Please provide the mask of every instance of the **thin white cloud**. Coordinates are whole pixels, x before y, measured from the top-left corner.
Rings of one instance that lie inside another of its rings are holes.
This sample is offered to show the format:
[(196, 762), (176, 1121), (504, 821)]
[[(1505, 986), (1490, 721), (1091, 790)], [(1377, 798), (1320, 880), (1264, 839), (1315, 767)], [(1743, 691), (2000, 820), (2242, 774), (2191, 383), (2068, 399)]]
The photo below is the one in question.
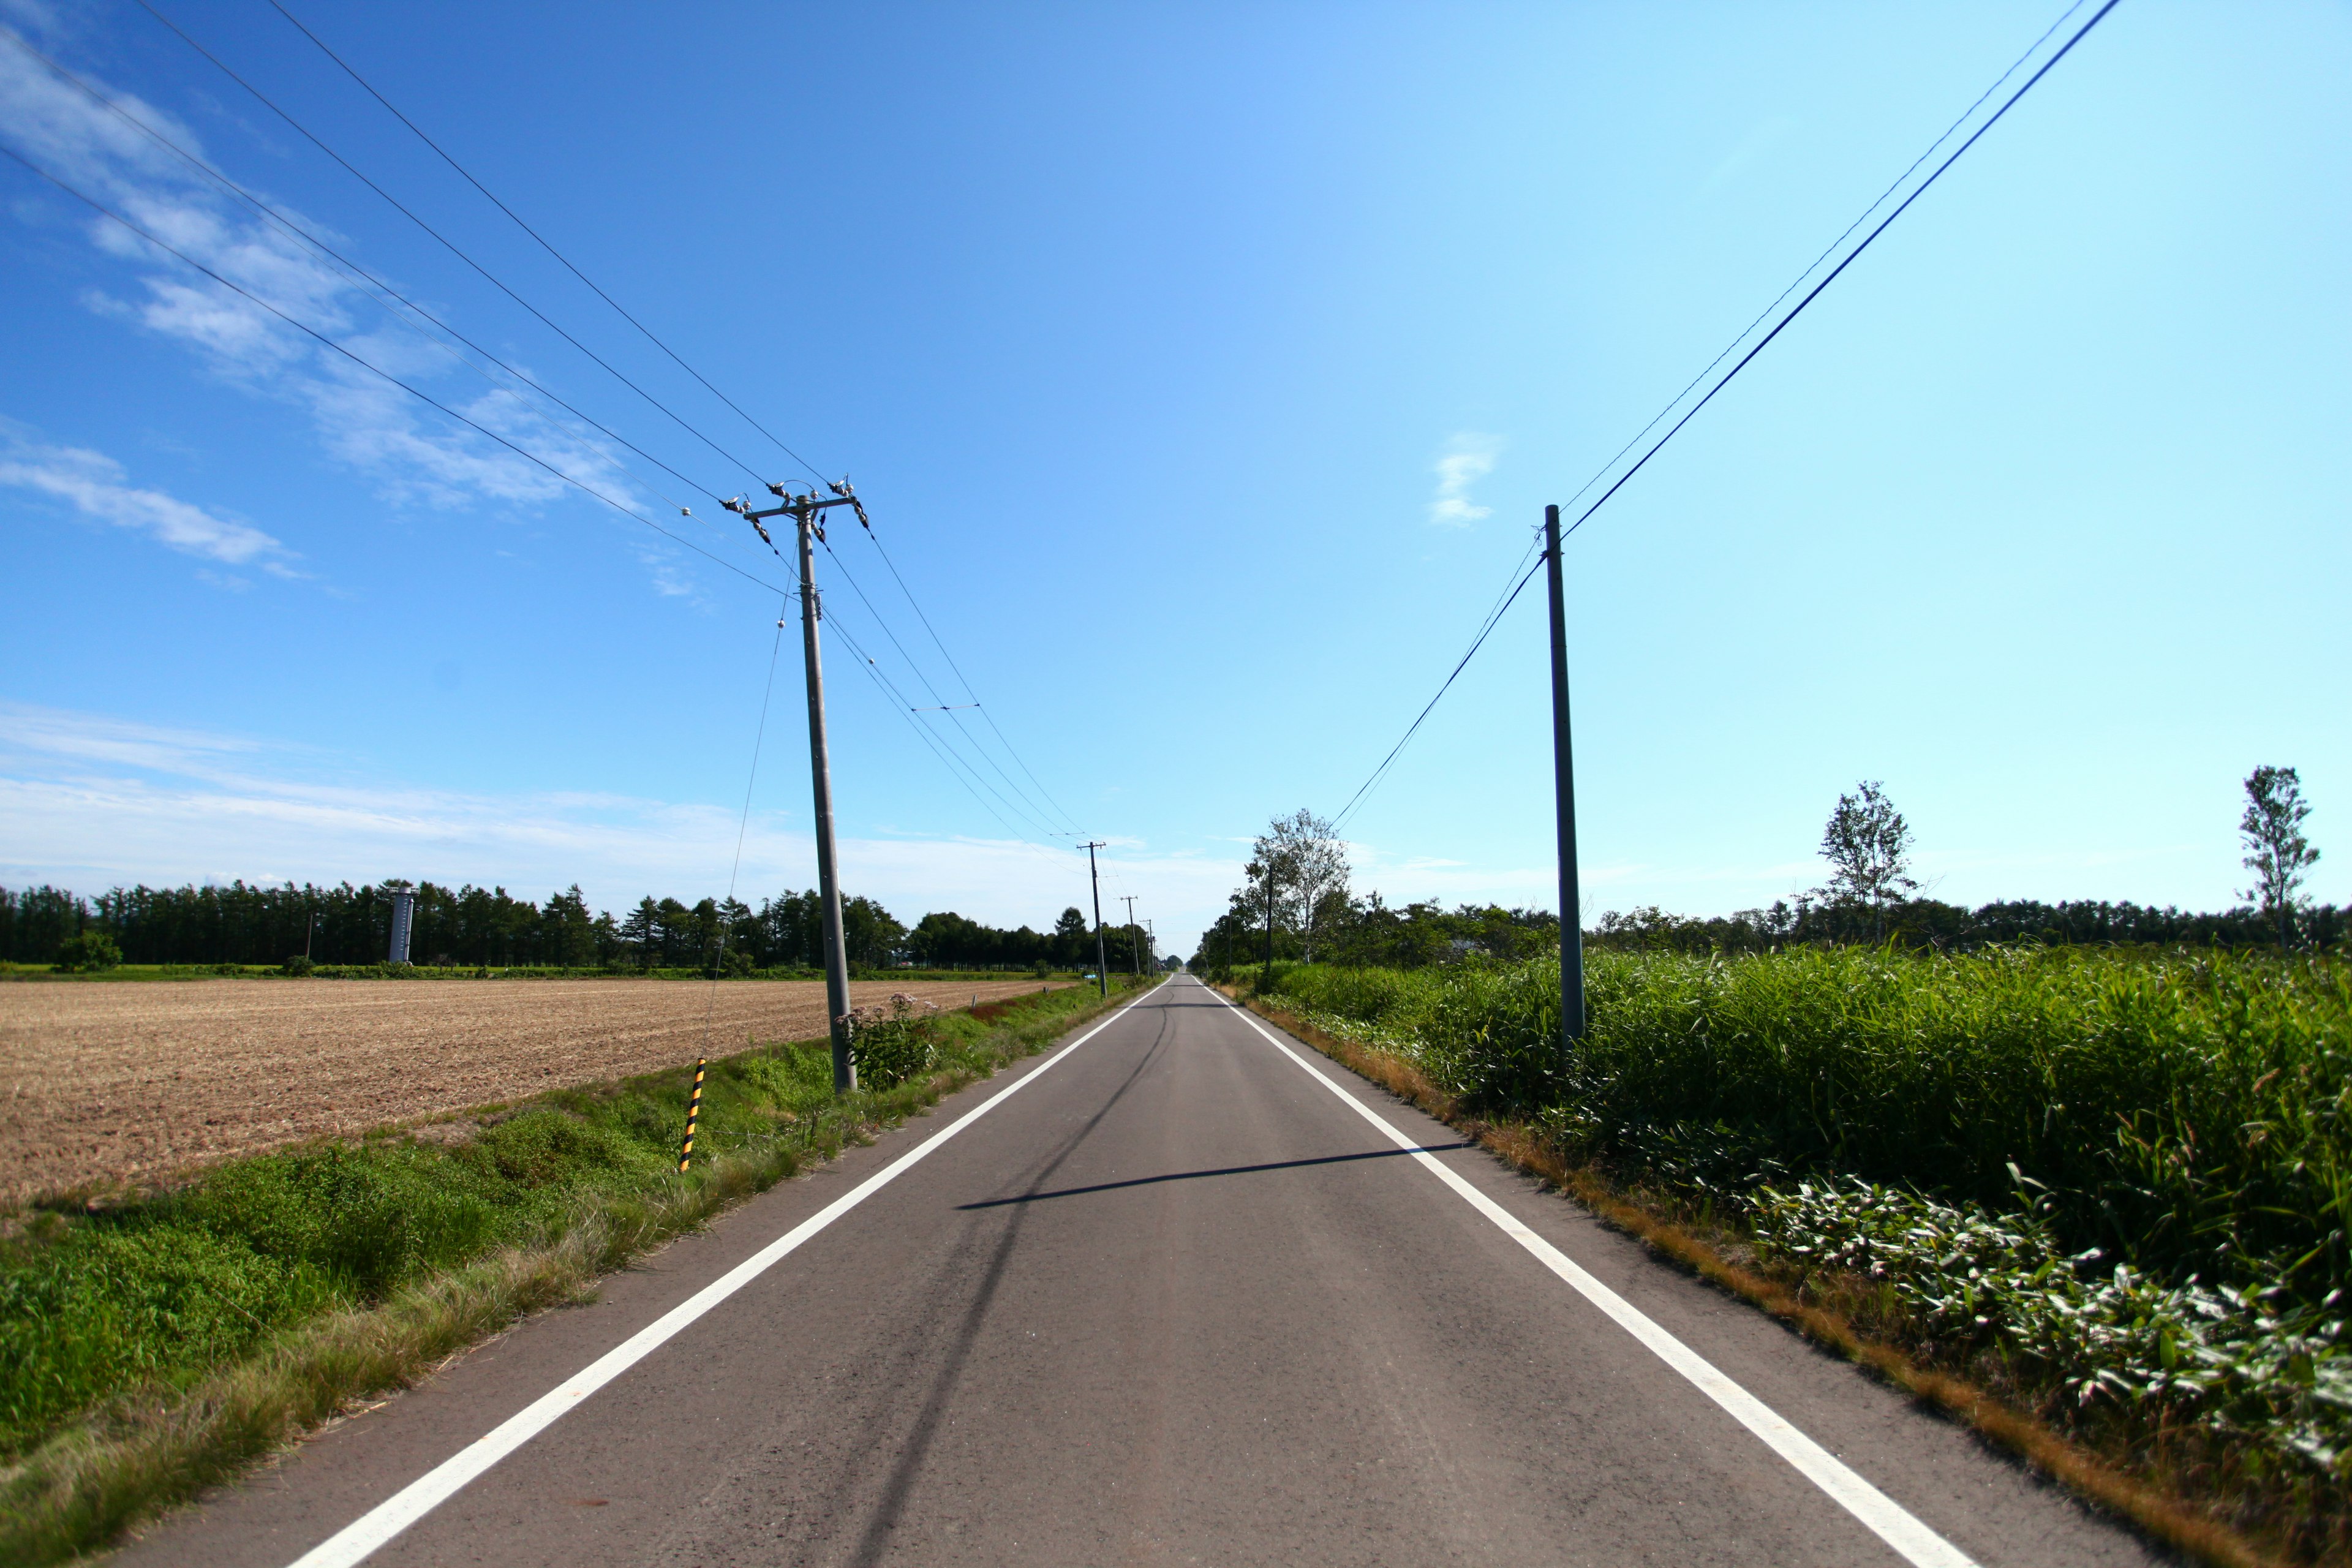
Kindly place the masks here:
[(86, 448), (45, 445), (32, 438), (23, 427), (0, 419), (0, 484), (31, 490), (66, 501), (82, 515), (120, 527), (146, 532), (170, 549), (231, 565), (247, 565), (292, 576), (284, 561), (291, 554), (279, 541), (259, 529), (219, 516), (159, 490), (127, 484), (123, 466), (101, 453)]
[[(69, 210), (96, 249), (136, 270), (132, 289), (85, 290), (86, 306), (188, 347), (214, 375), (304, 409), (327, 452), (373, 479), (386, 500), (449, 508), (483, 500), (543, 506), (567, 493), (564, 482), (492, 439), (434, 413), (416, 399), (272, 313), (272, 307), (366, 362), (424, 389), (488, 430), (530, 450), (571, 477), (631, 504), (645, 505), (610, 443), (506, 387), (488, 385), (449, 352), (390, 321), (365, 288), (317, 252), (231, 200), (177, 157), (16, 49), (0, 49), (0, 134), (38, 163), (256, 298), (250, 300), (190, 269), (108, 218), (55, 203), (18, 205), (19, 216), (50, 222)], [(166, 112), (100, 81), (92, 84), (124, 110), (192, 153), (204, 156), (195, 132)], [(277, 204), (289, 219), (348, 252), (347, 240)]]
[[(391, 876), (492, 885), (537, 898), (577, 881), (597, 907), (617, 910), (647, 893), (692, 899), (724, 893), (736, 846), (738, 806), (572, 792), (495, 794), (415, 788), (307, 747), (20, 704), (0, 703), (0, 816), (10, 827), (0, 846), (0, 885), (55, 884), (89, 894), (117, 884), (169, 884), (206, 879), (371, 881)], [(1066, 907), (1089, 905), (1086, 858), (1019, 841), (936, 835), (921, 837), (845, 837), (839, 846), (845, 889), (877, 899), (904, 921), (949, 908), (989, 924), (1045, 926)], [(1192, 935), (1223, 910), (1240, 865), (1194, 857), (1152, 854), (1139, 847), (1101, 857), (1106, 918), (1124, 916), (1114, 892), (1136, 892), (1139, 914), (1155, 918), (1164, 945), (1190, 952)], [(751, 900), (814, 884), (814, 847), (797, 802), (779, 810), (755, 809), (744, 844), (739, 893)]]
[(1490, 515), (1492, 509), (1474, 503), (1468, 497), (1472, 487), (1494, 469), (1502, 444), (1499, 437), (1473, 432), (1457, 433), (1448, 444), (1447, 452), (1433, 467), (1438, 481), (1426, 515), (1433, 525), (1460, 528)]

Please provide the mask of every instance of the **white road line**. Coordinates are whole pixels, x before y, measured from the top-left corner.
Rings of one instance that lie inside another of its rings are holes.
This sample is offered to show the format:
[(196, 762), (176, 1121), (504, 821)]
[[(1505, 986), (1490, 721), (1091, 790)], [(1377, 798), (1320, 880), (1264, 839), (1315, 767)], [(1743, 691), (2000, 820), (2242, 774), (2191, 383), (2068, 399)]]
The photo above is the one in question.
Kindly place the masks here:
[(984, 1115), (1039, 1078), (1148, 995), (1145, 991), (1030, 1072), (888, 1165), (481, 1437), (296, 1560), (290, 1568), (352, 1568), (605, 1385)]
[(1255, 1016), (1203, 985), (1269, 1042), (1455, 1192), (1462, 1198), (1748, 1429), (1916, 1568), (1977, 1568), (1970, 1559), (1540, 1237), (1268, 1031)]

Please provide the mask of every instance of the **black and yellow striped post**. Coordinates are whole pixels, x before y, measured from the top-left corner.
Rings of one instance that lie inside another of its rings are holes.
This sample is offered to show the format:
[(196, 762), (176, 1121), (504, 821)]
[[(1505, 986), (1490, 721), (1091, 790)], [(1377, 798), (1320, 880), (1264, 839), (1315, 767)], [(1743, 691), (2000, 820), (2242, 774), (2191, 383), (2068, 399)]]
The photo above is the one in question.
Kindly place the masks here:
[(686, 1129), (677, 1169), (682, 1173), (688, 1171), (690, 1163), (708, 1058), (698, 1058), (688, 1102)]

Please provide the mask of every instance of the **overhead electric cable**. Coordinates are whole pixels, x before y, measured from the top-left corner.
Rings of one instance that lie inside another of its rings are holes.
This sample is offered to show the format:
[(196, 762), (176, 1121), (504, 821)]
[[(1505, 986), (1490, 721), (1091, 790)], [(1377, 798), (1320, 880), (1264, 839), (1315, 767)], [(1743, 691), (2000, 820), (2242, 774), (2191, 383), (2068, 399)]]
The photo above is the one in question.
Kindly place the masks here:
[[(834, 636), (861, 662), (859, 666), (888, 700), (888, 703), (940, 759), (950, 773), (1017, 840), (1041, 849), (1047, 847), (1034, 844), (980, 793), (987, 784), (968, 763), (943, 747), (937, 734), (915, 720), (914, 714), (918, 710), (848, 628), (836, 616), (830, 619)], [(790, 568), (791, 563), (772, 540), (767, 547)], [(818, 614), (823, 615), (821, 601)]]
[(1562, 505), (1564, 510), (1582, 497), (1725, 360), (1899, 188), (2021, 67), (2030, 59), (2087, 0), (2076, 0), (1923, 152), (1878, 196), (1696, 375), (1576, 491)]
[[(788, 592), (780, 607), (747, 779), (745, 798), (739, 821), (739, 835), (730, 868), (727, 903), (722, 911), (735, 905), (743, 847), (748, 833), (748, 822), (764, 738), (765, 722), (771, 705), (774, 681), (791, 596)], [(710, 991), (707, 999), (705, 1028), (700, 1055), (707, 1059), (714, 1023), (718, 984), (724, 972), (719, 963), (714, 963)], [(719, 932), (719, 958), (723, 961), (728, 930), (723, 922)]]
[[(945, 702), (943, 697), (906, 648), (830, 544), (820, 537), (820, 542), (845, 581), (912, 672), (934, 699), (937, 709), (948, 712), (951, 721), (975, 753), (995, 772), (1017, 796), (1023, 794), (1020, 786), (971, 734), (955, 716), (955, 709)], [(1058, 831), (1046, 826), (1038, 817), (1053, 814), (1034, 811), (1035, 803), (1024, 797), (1024, 806), (1014, 808), (1041, 831), (1052, 837)], [(1014, 803), (1006, 798), (1007, 806), (1013, 806)], [(929, 710), (916, 709), (910, 704), (910, 711)]]
[(457, 258), (626, 387), (714, 451), (756, 479), (759, 471), (722, 447), (564, 329), (358, 168), (165, 16), (149, 0), (137, 0), (141, 6), (258, 101)]
[(278, 0), (269, 0), (274, 8), (407, 129), (575, 277), (667, 355), (767, 439), (821, 480), (825, 477), (718, 388), (555, 247), (430, 137)]
[[(271, 225), (329, 258), (380, 293), (426, 321), (562, 409), (716, 503), (721, 500), (716, 492), (640, 447), (454, 327), (363, 265), (356, 262), (217, 167), (134, 115), (80, 76), (39, 50), (12, 29), (0, 25), (0, 36), (103, 108), (215, 183)], [(500, 384), (475, 363), (433, 337), (407, 316), (377, 299), (388, 315), (482, 376), (494, 388)]]
[(1437, 690), (1386, 756), (1332, 820), (1335, 832), (1384, 774), (1450, 687), (1466, 667), (1507, 611), (1542, 563), (1530, 567), (1489, 616), (1470, 645)]
[(281, 320), (347, 360), (516, 454), (562, 482), (582, 490), (618, 512), (771, 592), (785, 592), (650, 520), (594, 487), (566, 473), (533, 453), (356, 354), (340, 343), (217, 272), (5, 145), (0, 145), (0, 153), (182, 263)]
[[(2106, 0), (2100, 9), (2057, 50), (1971, 134), (1923, 181), (1824, 277), (1743, 356), (1630, 468), (1562, 531), (1563, 539), (1593, 515), (1638, 472), (1733, 379), (1768, 346), (1890, 226), (1986, 133), (2094, 28), (2119, 4), (2121, 0)], [(1413, 733), (1485, 641), (1500, 617), (1535, 574), (1530, 567), (1512, 588), (1500, 607), (1490, 614), (1470, 646), (1433, 698), (1409, 727), (1403, 736), (1334, 819), (1335, 825), (1346, 817), (1384, 773)], [(2065, 15), (2070, 16), (2084, 0), (2077, 0)], [(2018, 68), (2013, 65), (2000, 79), (2004, 80)], [(1993, 89), (1989, 89), (1977, 102), (1980, 105)], [(2045, 39), (2057, 29), (2054, 26), (2042, 37)], [(1948, 131), (1937, 145), (1951, 133)], [(1925, 154), (1913, 167), (1925, 160)]]
[(1563, 532), (1563, 538), (1588, 520), (1771, 342), (1892, 224), (1985, 134), (2121, 1), (2106, 0), (2100, 9), (1924, 181), (1892, 211), (1696, 403)]
[(932, 640), (1000, 742), (1061, 820), (1073, 823), (1076, 820), (1049, 792), (998, 726), (986, 704), (981, 701), (974, 688), (940, 637), (883, 545), (877, 531), (867, 525), (865, 531)]

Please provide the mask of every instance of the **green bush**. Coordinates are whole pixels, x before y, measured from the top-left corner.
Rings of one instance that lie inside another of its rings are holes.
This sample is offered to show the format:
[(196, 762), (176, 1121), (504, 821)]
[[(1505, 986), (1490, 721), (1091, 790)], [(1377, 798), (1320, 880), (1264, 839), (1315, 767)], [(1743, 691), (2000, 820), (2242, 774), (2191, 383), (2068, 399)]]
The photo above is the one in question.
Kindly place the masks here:
[(936, 1064), (940, 1037), (938, 1007), (908, 994), (896, 994), (887, 1003), (856, 1008), (850, 1016), (851, 1047), (861, 1088), (886, 1089), (926, 1073)]
[(62, 942), (52, 967), (59, 973), (92, 973), (111, 970), (122, 963), (121, 952), (112, 938), (100, 931), (87, 931)]

